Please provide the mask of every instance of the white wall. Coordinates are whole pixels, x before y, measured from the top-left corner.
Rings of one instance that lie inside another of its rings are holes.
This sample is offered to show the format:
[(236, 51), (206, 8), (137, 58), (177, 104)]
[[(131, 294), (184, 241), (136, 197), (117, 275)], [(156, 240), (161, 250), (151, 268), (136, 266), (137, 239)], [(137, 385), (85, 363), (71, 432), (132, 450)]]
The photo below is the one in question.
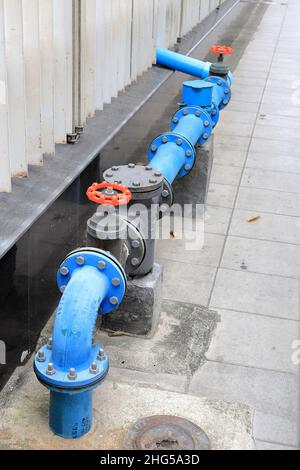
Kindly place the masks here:
[(218, 5), (219, 0), (0, 0), (0, 191), (11, 191), (11, 176), (22, 178), (28, 176), (28, 164), (41, 165), (45, 154), (54, 156), (56, 143), (67, 143), (67, 134), (74, 133), (74, 126), (83, 126), (85, 122), (128, 85), (154, 64), (156, 46), (169, 47), (201, 21)]

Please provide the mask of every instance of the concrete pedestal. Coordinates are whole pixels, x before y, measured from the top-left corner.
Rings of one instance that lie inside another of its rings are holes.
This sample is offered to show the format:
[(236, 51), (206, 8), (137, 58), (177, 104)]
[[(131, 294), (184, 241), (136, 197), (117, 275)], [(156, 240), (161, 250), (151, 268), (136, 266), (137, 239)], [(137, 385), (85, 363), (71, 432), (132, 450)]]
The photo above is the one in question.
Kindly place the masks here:
[(207, 197), (210, 178), (213, 161), (213, 134), (205, 145), (197, 148), (196, 162), (191, 172), (186, 177), (176, 180), (173, 185), (174, 193), (174, 203), (179, 204), (205, 204)]
[(119, 310), (104, 317), (102, 321), (102, 329), (110, 331), (120, 331), (134, 335), (139, 335), (149, 337), (153, 336), (159, 321), (161, 301), (162, 269), (160, 265), (154, 263), (153, 271), (146, 276), (135, 278), (129, 281), (127, 291)]

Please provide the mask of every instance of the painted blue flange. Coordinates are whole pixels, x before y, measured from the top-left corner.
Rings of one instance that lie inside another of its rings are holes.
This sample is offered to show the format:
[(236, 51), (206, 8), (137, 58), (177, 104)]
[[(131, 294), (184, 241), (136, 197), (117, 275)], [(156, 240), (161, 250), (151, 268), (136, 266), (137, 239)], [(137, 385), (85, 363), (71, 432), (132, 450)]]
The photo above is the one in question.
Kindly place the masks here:
[(213, 103), (211, 108), (210, 110), (210, 114), (213, 125), (213, 127), (214, 129), (219, 121), (220, 115), (220, 111), (218, 106), (214, 103)]
[[(105, 275), (110, 281), (110, 286), (106, 296), (102, 301), (100, 314), (105, 315), (117, 309), (123, 300), (127, 285), (127, 280), (125, 272), (116, 259), (110, 254), (102, 250), (94, 248), (83, 248), (73, 252), (65, 259), (61, 265), (57, 275), (57, 282), (59, 289), (63, 292), (70, 281), (75, 270), (83, 268), (85, 266), (90, 266), (94, 267)], [(112, 305), (110, 301), (111, 297), (116, 297), (119, 302)], [(112, 283), (113, 279), (118, 279), (120, 283), (119, 285), (115, 285)], [(64, 268), (67, 274), (63, 275)]]
[(209, 76), (204, 80), (210, 83), (212, 83), (219, 87), (221, 87), (223, 91), (223, 95), (222, 98), (218, 104), (219, 106), (219, 110), (223, 109), (227, 106), (231, 99), (232, 93), (231, 94), (231, 89), (227, 82), (227, 81), (220, 77), (216, 76)]
[(180, 170), (178, 174), (178, 178), (183, 177), (190, 173), (195, 163), (195, 150), (194, 146), (190, 143), (188, 139), (181, 135), (173, 132), (166, 132), (155, 139), (151, 144), (149, 148), (148, 155), (149, 162), (151, 162), (158, 150), (160, 146), (165, 145), (169, 142), (177, 144), (180, 140), (182, 145), (178, 146), (183, 149), (185, 153), (185, 161)]
[[(46, 345), (40, 349), (35, 358), (34, 367), (35, 372), (38, 378), (45, 386), (51, 390), (59, 391), (62, 393), (66, 393), (69, 391), (75, 391), (77, 390), (82, 392), (82, 389), (94, 388), (98, 387), (105, 378), (109, 369), (109, 362), (107, 354), (100, 358), (100, 350), (102, 349), (100, 345), (96, 345), (92, 347), (91, 354), (86, 367), (82, 370), (76, 369), (76, 380), (69, 380), (69, 371), (55, 369), (53, 375), (47, 374), (48, 364), (53, 363), (52, 356), (52, 350)], [(98, 367), (96, 373), (90, 371), (90, 366), (92, 363), (96, 363)], [(44, 357), (43, 362), (39, 362), (38, 355), (40, 352), (44, 352)]]
[(194, 115), (198, 118), (202, 120), (203, 124), (203, 133), (195, 144), (197, 143), (200, 145), (204, 144), (208, 139), (212, 133), (213, 128), (212, 119), (208, 111), (201, 107), (188, 105), (178, 110), (173, 117), (171, 123), (171, 131), (176, 131), (176, 127), (177, 127), (180, 120), (186, 116), (190, 114)]

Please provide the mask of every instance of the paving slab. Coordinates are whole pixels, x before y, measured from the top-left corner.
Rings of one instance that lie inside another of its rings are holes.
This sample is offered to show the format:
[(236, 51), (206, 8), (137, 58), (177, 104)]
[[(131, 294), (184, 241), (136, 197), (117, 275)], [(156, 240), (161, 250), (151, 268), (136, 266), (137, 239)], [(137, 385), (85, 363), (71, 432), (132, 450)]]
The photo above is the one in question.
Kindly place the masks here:
[(246, 168), (243, 177), (242, 181), (241, 186), (254, 187), (262, 189), (269, 189), (277, 191), (287, 191), (290, 193), (300, 193), (300, 174), (295, 174), (263, 170), (258, 169)]
[(271, 153), (257, 153), (249, 152), (246, 164), (247, 168), (256, 168), (266, 170), (283, 172), (294, 173), (300, 173), (300, 160), (299, 156), (295, 157), (286, 155), (275, 155)]
[(244, 167), (247, 156), (247, 152), (245, 151), (233, 150), (230, 151), (219, 148), (214, 150), (214, 162), (215, 164), (219, 164), (231, 166)]
[(225, 269), (219, 269), (218, 272), (210, 304), (211, 308), (233, 310), (295, 320), (299, 320), (299, 280), (253, 273), (250, 272)]
[(230, 221), (232, 211), (230, 208), (213, 206), (206, 204), (205, 223), (205, 231), (209, 233), (223, 234), (227, 233)]
[(256, 450), (261, 451), (294, 451), (299, 449), (296, 447), (292, 447), (269, 442), (256, 439), (255, 441), (256, 443)]
[(287, 277), (300, 278), (300, 246), (290, 244), (235, 237), (229, 236), (226, 242), (223, 256), (221, 266), (225, 268), (240, 270), (246, 269), (253, 272), (281, 276)]
[(18, 389), (10, 390), (9, 402), (5, 402), (5, 409), (0, 418), (0, 449), (5, 450), (44, 450), (48, 449), (55, 450), (126, 450), (126, 436), (130, 428), (135, 422), (144, 417), (164, 414), (177, 416), (191, 420), (205, 431), (211, 441), (212, 450), (250, 450), (254, 448), (251, 432), (252, 412), (248, 406), (241, 404), (230, 404), (223, 401), (216, 401), (168, 391), (159, 390), (135, 384), (131, 385), (108, 379), (94, 393), (94, 424), (91, 432), (79, 440), (65, 440), (53, 435), (48, 425), (49, 392), (42, 387), (36, 380), (31, 371), (27, 369), (27, 374), (20, 379)]
[[(230, 235), (261, 240), (269, 240), (293, 244), (297, 245), (300, 244), (300, 218), (281, 215), (270, 214), (261, 212), (251, 211), (236, 209), (233, 213), (230, 229)], [(252, 222), (248, 222), (249, 218), (259, 216), (259, 218)]]
[[(223, 150), (234, 150), (247, 151), (249, 146), (250, 141), (250, 137), (238, 136), (237, 136), (233, 139), (229, 139), (227, 135), (223, 135), (218, 133), (215, 133), (214, 141), (214, 145), (216, 149), (220, 148)], [(230, 105), (231, 107), (231, 102)]]
[(229, 122), (221, 123), (218, 127), (218, 134), (221, 135), (239, 136), (244, 137), (249, 137), (252, 135), (253, 129), (253, 125), (252, 123), (248, 123), (236, 121), (234, 122)]
[(275, 370), (297, 374), (299, 366), (292, 363), (292, 344), (297, 339), (298, 321), (286, 320), (241, 312), (218, 309), (221, 318), (214, 333), (210, 347), (207, 356), (209, 360), (266, 369)]
[(211, 178), (211, 182), (214, 183), (225, 184), (233, 186), (238, 186), (240, 181), (242, 172), (242, 168), (237, 166), (231, 167), (227, 165), (221, 164), (215, 162), (212, 169)]
[(261, 189), (242, 187), (240, 187), (237, 198), (236, 204), (236, 208), (249, 210), (267, 212), (289, 216), (300, 217), (300, 194)]
[(217, 183), (213, 183), (211, 182), (209, 186), (207, 201), (207, 204), (211, 206), (217, 206), (227, 208), (233, 208), (234, 206), (236, 195), (238, 190), (237, 186), (226, 185)]
[(289, 446), (298, 446), (298, 421), (296, 413), (295, 413), (294, 417), (288, 418), (281, 417), (268, 414), (261, 412), (256, 412), (254, 418), (253, 427), (253, 431), (256, 439), (274, 442), (284, 445)]
[(163, 293), (164, 298), (184, 302), (188, 299), (191, 303), (199, 305), (207, 305), (215, 276), (216, 268), (211, 266), (193, 265), (168, 260), (164, 260), (163, 265), (164, 270)]
[(189, 393), (199, 396), (204, 396), (216, 399), (222, 398), (227, 401), (248, 403), (254, 409), (263, 413), (285, 418), (292, 418), (297, 415), (299, 405), (298, 382), (298, 377), (293, 374), (228, 364), (208, 361), (197, 372), (192, 378), (189, 389)]
[(165, 260), (178, 261), (189, 264), (198, 265), (203, 265), (217, 267), (220, 259), (224, 243), (225, 237), (222, 235), (217, 234), (205, 233), (199, 240), (201, 244), (198, 249), (194, 250), (187, 249), (188, 246), (184, 239), (180, 239), (176, 238), (168, 240), (158, 240), (156, 246), (156, 258), (158, 263), (163, 263)]

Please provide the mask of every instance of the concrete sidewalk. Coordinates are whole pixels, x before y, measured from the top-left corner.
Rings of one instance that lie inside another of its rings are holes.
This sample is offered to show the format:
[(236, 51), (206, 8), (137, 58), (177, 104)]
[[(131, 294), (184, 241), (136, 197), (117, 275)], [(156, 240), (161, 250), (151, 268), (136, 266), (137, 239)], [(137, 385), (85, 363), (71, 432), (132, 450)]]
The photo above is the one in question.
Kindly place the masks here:
[[(191, 394), (246, 403), (255, 409), (254, 422), (254, 435), (258, 449), (293, 449), (299, 446), (299, 366), (292, 362), (292, 343), (299, 338), (300, 221), (300, 104), (299, 97), (300, 75), (300, 4), (297, 0), (282, 1), (271, 2), (252, 40), (247, 47), (235, 72), (233, 99), (228, 108), (223, 114), (215, 136), (215, 159), (209, 195), (206, 229), (206, 245), (200, 257), (188, 261), (188, 266), (181, 262), (166, 261), (165, 296), (177, 300), (191, 298), (192, 302), (208, 306), (220, 314), (221, 318), (207, 355), (208, 360), (192, 377), (187, 391)], [(189, 276), (181, 276), (179, 285), (174, 283), (174, 273), (187, 271)], [(248, 217), (259, 215), (259, 220), (247, 222)], [(239, 39), (233, 46), (239, 47)]]
[[(160, 328), (152, 340), (125, 336), (110, 338), (103, 331), (97, 334), (110, 356), (111, 370), (106, 384), (95, 393), (96, 421), (100, 423), (102, 435), (114, 435), (115, 429), (141, 416), (153, 413), (175, 413), (194, 419), (211, 437), (214, 448), (251, 448), (251, 424), (257, 449), (296, 449), (299, 445), (299, 366), (292, 361), (293, 343), (299, 338), (300, 218), (300, 103), (297, 91), (300, 85), (300, 31), (300, 4), (297, 0), (265, 1), (266, 11), (251, 41), (244, 50), (246, 33), (243, 29), (233, 44), (234, 50), (244, 52), (235, 73), (232, 102), (223, 113), (215, 134), (215, 157), (205, 222), (205, 247), (199, 252), (183, 252), (173, 240), (158, 243), (157, 260), (164, 265), (164, 300)], [(6, 408), (6, 418), (0, 419), (0, 433), (8, 448), (39, 447), (72, 448), (73, 444), (54, 438), (47, 427), (48, 394), (35, 380), (31, 371), (27, 375), (19, 389), (9, 383), (4, 392), (9, 398)], [(80, 441), (82, 448), (102, 448), (105, 444), (94, 430), (91, 436)], [(254, 222), (247, 222), (251, 216), (260, 216)]]

